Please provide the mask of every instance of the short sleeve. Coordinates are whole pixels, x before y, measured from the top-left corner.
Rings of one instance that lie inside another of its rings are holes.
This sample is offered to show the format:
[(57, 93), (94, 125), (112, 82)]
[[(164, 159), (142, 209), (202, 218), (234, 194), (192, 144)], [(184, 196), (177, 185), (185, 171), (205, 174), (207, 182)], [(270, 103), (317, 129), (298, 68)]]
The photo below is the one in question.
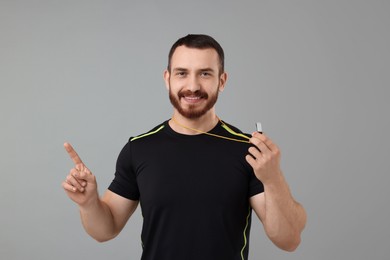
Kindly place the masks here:
[(137, 182), (136, 175), (133, 169), (132, 162), (131, 144), (129, 141), (123, 148), (120, 153), (117, 160), (115, 176), (113, 180), (108, 189), (113, 192), (121, 196), (131, 200), (139, 200), (140, 195)]
[(249, 192), (248, 191), (249, 197), (251, 197), (260, 193), (264, 192), (264, 188), (263, 184), (255, 175), (253, 171), (251, 171), (250, 175)]

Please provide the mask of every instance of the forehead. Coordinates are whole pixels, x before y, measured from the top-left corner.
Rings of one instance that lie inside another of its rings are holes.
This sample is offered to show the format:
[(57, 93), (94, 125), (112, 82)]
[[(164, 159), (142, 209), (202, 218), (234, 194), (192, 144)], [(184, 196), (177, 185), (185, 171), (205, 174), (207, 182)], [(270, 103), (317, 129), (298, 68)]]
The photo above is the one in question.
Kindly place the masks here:
[(218, 69), (219, 65), (219, 60), (217, 52), (211, 48), (203, 49), (189, 48), (185, 46), (178, 46), (174, 52), (171, 59), (171, 65), (172, 69), (176, 68), (176, 67), (192, 69), (201, 68), (213, 68)]

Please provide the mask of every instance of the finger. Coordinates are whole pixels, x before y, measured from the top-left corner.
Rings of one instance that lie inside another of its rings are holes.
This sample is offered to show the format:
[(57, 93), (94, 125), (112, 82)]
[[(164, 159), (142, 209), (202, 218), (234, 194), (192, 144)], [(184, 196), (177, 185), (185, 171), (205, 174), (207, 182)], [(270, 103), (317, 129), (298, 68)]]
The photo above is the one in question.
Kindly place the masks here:
[(71, 175), (75, 177), (81, 184), (81, 185), (85, 186), (87, 182), (93, 182), (95, 181), (94, 177), (91, 172), (87, 167), (83, 166), (82, 169), (77, 169), (75, 168), (71, 170)]
[(262, 141), (271, 151), (277, 150), (279, 149), (277, 145), (274, 143), (272, 141), (268, 136), (263, 133), (264, 134), (262, 134), (258, 132), (254, 132), (252, 135), (253, 137), (258, 139)]
[(66, 179), (66, 183), (70, 184), (71, 185), (78, 190), (82, 192), (84, 191), (84, 190), (83, 186), (79, 180), (77, 180), (74, 176), (70, 175), (68, 175)]
[(74, 149), (71, 145), (72, 144), (66, 143), (64, 143), (64, 146), (67, 152), (75, 165), (82, 164), (84, 163), (82, 161)]
[(263, 141), (258, 138), (254, 137), (253, 137), (249, 140), (263, 155), (268, 154), (270, 153), (270, 149), (269, 148)]
[(259, 159), (261, 159), (263, 156), (262, 152), (258, 151), (260, 150), (254, 147), (250, 147), (248, 150), (249, 153), (252, 157), (253, 158), (256, 160)]
[(69, 176), (73, 177), (77, 183), (83, 187), (85, 187), (87, 185), (87, 181), (81, 177), (80, 173), (77, 169), (73, 168), (70, 172)]
[(84, 176), (80, 174), (80, 171), (75, 168), (74, 168), (71, 170), (69, 175), (75, 178), (75, 179), (81, 186), (85, 187), (87, 184), (87, 182), (84, 177), (83, 179)]
[(246, 160), (253, 169), (254, 169), (257, 163), (255, 158), (253, 156), (249, 155), (248, 155), (244, 158), (246, 158)]
[(64, 190), (71, 192), (77, 192), (77, 189), (73, 186), (65, 181), (62, 183), (62, 188), (63, 186)]

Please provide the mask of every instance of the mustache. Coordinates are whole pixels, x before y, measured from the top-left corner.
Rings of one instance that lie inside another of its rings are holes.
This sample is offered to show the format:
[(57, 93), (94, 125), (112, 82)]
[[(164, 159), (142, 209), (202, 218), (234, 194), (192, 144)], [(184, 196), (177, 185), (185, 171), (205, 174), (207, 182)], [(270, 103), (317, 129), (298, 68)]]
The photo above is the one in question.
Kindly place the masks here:
[(193, 97), (206, 98), (206, 99), (208, 98), (208, 94), (206, 92), (199, 90), (195, 91), (195, 92), (188, 90), (183, 90), (178, 93), (178, 97), (180, 98), (185, 97)]

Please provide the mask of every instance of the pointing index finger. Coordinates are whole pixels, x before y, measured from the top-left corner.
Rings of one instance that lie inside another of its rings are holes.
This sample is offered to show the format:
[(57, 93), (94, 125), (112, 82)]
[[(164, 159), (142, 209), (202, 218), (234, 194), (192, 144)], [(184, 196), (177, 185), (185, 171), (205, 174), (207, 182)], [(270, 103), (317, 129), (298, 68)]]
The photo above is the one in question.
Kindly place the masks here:
[(67, 143), (64, 143), (64, 145), (65, 149), (74, 163), (75, 165), (82, 164), (83, 164), (83, 163), (76, 151), (75, 151), (71, 145), (72, 144)]

